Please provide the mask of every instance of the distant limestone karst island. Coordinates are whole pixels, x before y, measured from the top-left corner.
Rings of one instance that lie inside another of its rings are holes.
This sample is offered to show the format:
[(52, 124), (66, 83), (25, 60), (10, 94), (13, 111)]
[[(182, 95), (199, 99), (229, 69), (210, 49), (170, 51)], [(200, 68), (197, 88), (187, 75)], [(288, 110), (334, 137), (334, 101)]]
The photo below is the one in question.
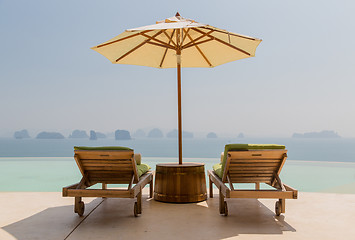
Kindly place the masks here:
[[(177, 138), (178, 136), (178, 130), (176, 129), (173, 130), (167, 133), (166, 137), (169, 138)], [(182, 134), (183, 138), (193, 138), (194, 136), (192, 132), (183, 131)]]
[(39, 139), (62, 139), (66, 138), (60, 133), (56, 132), (40, 132), (37, 136), (36, 138)]
[(89, 139), (92, 140), (96, 140), (100, 138), (106, 138), (106, 135), (102, 133), (94, 131), (95, 130), (91, 130), (90, 132), (90, 136)]
[(126, 130), (116, 130), (115, 133), (115, 139), (118, 140), (131, 140), (130, 132)]
[(25, 128), (24, 130), (18, 131), (17, 130), (14, 134), (14, 138), (17, 139), (21, 139), (30, 138), (30, 137), (27, 130)]
[(294, 133), (292, 136), (292, 138), (342, 138), (334, 131), (329, 131), (323, 130), (325, 131), (317, 132), (308, 132), (301, 134), (303, 133)]
[(239, 133), (237, 137), (238, 138), (244, 138), (245, 137), (243, 133)]
[(100, 138), (106, 138), (106, 135), (102, 133), (94, 131), (95, 130), (90, 130), (90, 135), (89, 137), (85, 130), (74, 130), (70, 136), (69, 134), (69, 138), (78, 139), (85, 139), (89, 138), (91, 140), (96, 140)]
[[(69, 136), (68, 138), (75, 139), (85, 139), (96, 140), (100, 138), (106, 138), (106, 135), (102, 133), (93, 131), (92, 129), (90, 132), (90, 138), (87, 134), (85, 130), (74, 130)], [(38, 133), (36, 137), (36, 139), (65, 139), (64, 135), (58, 132), (49, 132), (43, 131), (39, 133)], [(23, 130), (14, 132), (13, 137), (16, 139), (20, 139), (31, 138), (26, 129)]]
[(89, 138), (89, 137), (86, 132), (87, 131), (81, 130), (74, 130), (70, 136), (69, 134), (69, 138)]
[(217, 138), (217, 134), (213, 132), (209, 132), (206, 136), (206, 138)]
[(152, 129), (148, 134), (148, 138), (162, 138), (164, 137), (163, 133), (160, 129), (156, 128)]
[[(169, 138), (174, 139), (178, 138), (178, 130), (174, 129), (164, 134), (163, 131), (158, 128), (154, 128), (149, 131), (145, 132), (144, 130), (140, 129), (137, 130), (131, 135), (130, 131), (126, 130), (117, 130), (113, 132), (103, 133), (92, 130), (88, 132), (84, 130), (73, 130), (71, 134), (69, 134), (68, 139), (83, 139), (96, 140), (104, 138), (113, 138), (117, 140), (131, 140), (137, 138)], [(29, 139), (33, 138), (40, 139), (63, 139), (67, 138), (61, 133), (57, 132), (51, 132), (43, 131), (38, 133), (36, 137), (31, 137), (27, 129), (14, 131), (13, 138), (21, 140), (22, 139)], [(294, 138), (317, 138), (324, 139), (333, 138), (342, 138), (336, 131), (328, 130), (322, 130), (324, 131), (316, 132), (293, 133), (291, 137)], [(207, 134), (203, 132), (205, 138), (210, 139), (217, 139), (219, 136), (214, 132), (208, 132)], [(195, 137), (193, 132), (182, 131), (183, 138), (191, 138), (191, 139)], [(242, 139), (246, 137), (241, 131), (236, 137), (238, 139)], [(197, 137), (198, 138), (202, 137), (200, 132)]]

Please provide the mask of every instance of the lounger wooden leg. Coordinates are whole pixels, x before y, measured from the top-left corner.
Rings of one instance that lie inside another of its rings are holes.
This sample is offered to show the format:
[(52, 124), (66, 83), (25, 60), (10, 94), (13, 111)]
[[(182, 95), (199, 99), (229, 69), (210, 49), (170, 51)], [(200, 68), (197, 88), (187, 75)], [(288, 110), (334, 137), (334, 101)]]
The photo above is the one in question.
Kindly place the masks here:
[(138, 206), (137, 202), (134, 202), (134, 216), (137, 217), (139, 216), (138, 211)]
[(224, 196), (221, 191), (221, 189), (219, 189), (219, 208), (220, 214), (224, 214), (225, 213), (224, 210), (225, 210), (224, 203)]
[(140, 190), (137, 196), (138, 211), (138, 214), (141, 214), (142, 212), (142, 188), (140, 188)]
[[(102, 184), (102, 190), (107, 190), (107, 184), (103, 183)], [(107, 197), (102, 197), (104, 199)]]
[(279, 200), (281, 204), (281, 213), (285, 213), (285, 199), (279, 199)]
[(213, 198), (213, 181), (212, 183), (210, 176), (209, 179), (209, 190), (210, 198)]
[(150, 198), (153, 198), (153, 179), (151, 180), (149, 185), (151, 186), (149, 186), (150, 192)]
[(81, 197), (75, 197), (74, 201), (75, 199), (74, 204), (75, 204), (74, 207), (74, 212), (77, 213), (78, 211), (79, 202), (81, 201)]

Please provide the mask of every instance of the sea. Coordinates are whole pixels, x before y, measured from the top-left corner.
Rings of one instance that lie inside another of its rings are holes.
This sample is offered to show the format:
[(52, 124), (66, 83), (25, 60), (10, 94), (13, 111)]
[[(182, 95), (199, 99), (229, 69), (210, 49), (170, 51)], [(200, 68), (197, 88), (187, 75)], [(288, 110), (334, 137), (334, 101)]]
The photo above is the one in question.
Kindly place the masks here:
[[(59, 192), (63, 187), (80, 181), (81, 175), (73, 158), (73, 146), (123, 146), (132, 148), (137, 153), (141, 153), (143, 162), (149, 164), (154, 171), (156, 163), (169, 162), (177, 162), (178, 149), (177, 140), (169, 138), (139, 138), (130, 140), (100, 139), (93, 141), (86, 139), (20, 139), (0, 138), (0, 191)], [(325, 192), (355, 194), (355, 139), (349, 138), (319, 139), (295, 138), (249, 138), (237, 139), (229, 138), (201, 139), (194, 138), (190, 139), (183, 139), (183, 162), (198, 162), (205, 163), (205, 171), (211, 169), (214, 164), (220, 162), (220, 155), (226, 144), (235, 143), (268, 144), (280, 144), (285, 145), (288, 152), (288, 157), (280, 176), (283, 182), (301, 191), (310, 192)], [(240, 188), (247, 189), (253, 187), (247, 184), (241, 184)]]

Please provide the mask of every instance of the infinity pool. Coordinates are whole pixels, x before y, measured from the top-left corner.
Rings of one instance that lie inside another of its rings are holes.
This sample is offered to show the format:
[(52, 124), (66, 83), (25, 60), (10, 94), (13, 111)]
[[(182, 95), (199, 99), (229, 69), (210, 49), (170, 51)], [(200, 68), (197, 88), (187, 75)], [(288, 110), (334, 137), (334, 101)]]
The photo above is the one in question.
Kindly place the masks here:
[[(56, 192), (61, 191), (63, 187), (80, 181), (81, 175), (73, 157), (11, 157), (7, 158), (0, 158), (0, 191), (20, 191), (43, 192)], [(283, 182), (301, 191), (310, 192), (355, 193), (355, 163), (325, 162), (287, 160), (281, 173), (281, 178)], [(156, 163), (171, 162), (177, 162), (177, 158), (149, 157), (143, 157), (142, 162), (149, 164), (154, 171)], [(204, 162), (206, 171), (220, 160), (216, 158), (184, 158), (184, 162)], [(248, 188), (251, 186), (239, 186), (243, 188)]]

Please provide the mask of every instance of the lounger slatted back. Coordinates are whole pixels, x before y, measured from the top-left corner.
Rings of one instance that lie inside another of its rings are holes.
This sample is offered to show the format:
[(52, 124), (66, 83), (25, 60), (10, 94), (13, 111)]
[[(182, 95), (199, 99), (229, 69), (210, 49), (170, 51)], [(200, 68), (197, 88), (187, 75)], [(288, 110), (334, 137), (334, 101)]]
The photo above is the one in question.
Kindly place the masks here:
[[(224, 198), (279, 198), (275, 205), (275, 211), (277, 216), (285, 212), (285, 199), (297, 199), (297, 191), (289, 186), (285, 185), (281, 180), (279, 175), (287, 157), (287, 152), (282, 145), (259, 145), (237, 144), (226, 145), (223, 162), (214, 166), (214, 171), (208, 171), (210, 183), (210, 197), (213, 198), (213, 183), (219, 188), (220, 202), (220, 213), (228, 216), (228, 208)], [(255, 189), (249, 190), (235, 189), (233, 184), (239, 185), (237, 183), (255, 183)], [(272, 186), (275, 190), (260, 190), (260, 183), (264, 183)], [(229, 183), (229, 188), (224, 184)]]
[(275, 176), (279, 174), (284, 163), (287, 157), (287, 150), (253, 150), (249, 151), (232, 151), (228, 152), (227, 161), (225, 169), (223, 176), (223, 182), (228, 182), (228, 176), (232, 183), (266, 183), (271, 185), (275, 180)]
[[(84, 203), (81, 201), (83, 197), (102, 197), (125, 198), (138, 198), (134, 205), (134, 215), (137, 216), (142, 212), (141, 204), (142, 190), (146, 184), (150, 184), (150, 197), (152, 197), (153, 191), (153, 173), (148, 171), (149, 166), (145, 164), (141, 164), (137, 165), (134, 156), (134, 152), (132, 149), (120, 147), (76, 147), (74, 158), (82, 175), (82, 179), (79, 183), (63, 188), (63, 197), (75, 197), (75, 203), (74, 212), (78, 213), (79, 216), (82, 216), (84, 212)], [(107, 189), (107, 184), (129, 184), (127, 189)], [(102, 189), (87, 189), (90, 187), (98, 183), (102, 184)]]
[(135, 162), (133, 157), (135, 153), (131, 150), (113, 151), (94, 151), (96, 152), (85, 150), (75, 150), (74, 158), (83, 176), (87, 175), (88, 180), (93, 183), (118, 184), (124, 184), (131, 181), (133, 179), (134, 183), (138, 183), (138, 175)]

